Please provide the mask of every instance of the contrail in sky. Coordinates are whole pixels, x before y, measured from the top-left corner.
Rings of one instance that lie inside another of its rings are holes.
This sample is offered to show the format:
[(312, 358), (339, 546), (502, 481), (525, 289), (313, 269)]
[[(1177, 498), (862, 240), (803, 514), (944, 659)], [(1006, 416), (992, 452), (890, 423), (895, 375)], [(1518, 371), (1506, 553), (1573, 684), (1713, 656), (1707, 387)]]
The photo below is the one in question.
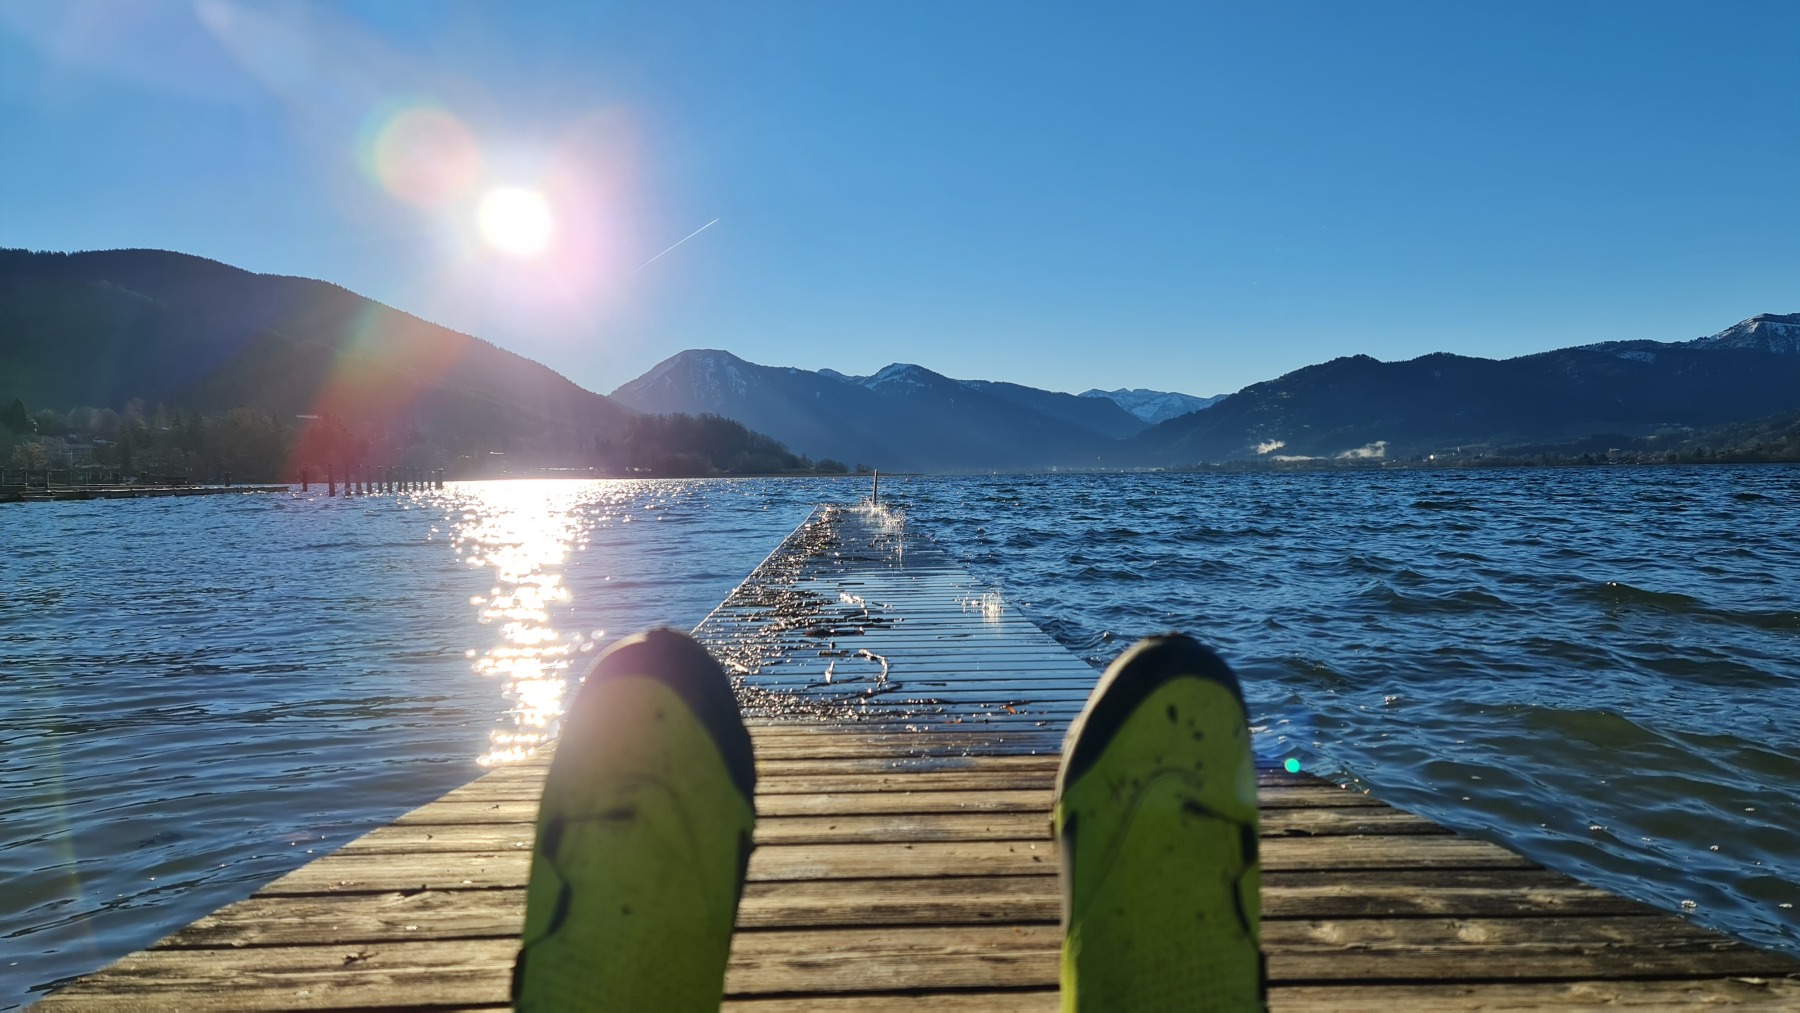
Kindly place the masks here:
[(641, 271), (650, 264), (717, 223), (721, 219), (715, 218), (701, 227), (652, 257), (636, 270)]

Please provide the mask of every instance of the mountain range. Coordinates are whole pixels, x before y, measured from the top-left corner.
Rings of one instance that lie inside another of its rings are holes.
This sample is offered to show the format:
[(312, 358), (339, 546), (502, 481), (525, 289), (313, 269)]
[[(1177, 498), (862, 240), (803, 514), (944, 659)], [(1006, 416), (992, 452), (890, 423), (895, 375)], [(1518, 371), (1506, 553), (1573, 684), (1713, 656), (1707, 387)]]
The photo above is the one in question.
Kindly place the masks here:
[(1108, 467), (1177, 467), (1236, 460), (1377, 459), (1483, 453), (1514, 445), (1564, 442), (1600, 433), (1639, 437), (1756, 419), (1800, 409), (1800, 315), (1764, 314), (1691, 342), (1617, 341), (1498, 360), (1439, 353), (1397, 363), (1356, 355), (1314, 365), (1215, 399), (1145, 390), (1091, 391), (1075, 396), (986, 381), (951, 379), (914, 364), (893, 364), (870, 376), (756, 365), (719, 350), (685, 350), (613, 392), (613, 398), (636, 409), (720, 413), (793, 445), (901, 471)]
[(1121, 462), (1112, 455), (1124, 438), (1142, 431), (1146, 424), (1110, 400), (1085, 398), (1000, 382), (955, 380), (913, 364), (893, 364), (869, 376), (758, 365), (721, 350), (685, 350), (611, 392), (613, 400), (637, 410), (720, 414), (815, 455), (902, 471), (1016, 469), (1117, 466)]
[(1342, 357), (1245, 388), (1202, 413), (1169, 420), (1134, 437), (1126, 457), (1172, 463), (1275, 458), (1405, 457), (1436, 453), (1476, 453), (1522, 443), (1568, 441), (1600, 432), (1639, 436), (1752, 420), (1800, 408), (1800, 315), (1765, 314), (1748, 319), (1714, 335), (1685, 342), (1618, 341), (1497, 360), (1438, 353), (1402, 362), (1382, 362), (1367, 356)]
[(812, 456), (891, 470), (961, 471), (1180, 466), (1240, 460), (1399, 458), (1557, 443), (1605, 433), (1634, 438), (1762, 419), (1800, 409), (1800, 314), (1762, 314), (1692, 341), (1614, 341), (1499, 360), (1439, 353), (1397, 363), (1356, 355), (1319, 363), (1214, 399), (1138, 388), (1068, 394), (986, 379), (958, 380), (914, 364), (896, 363), (867, 376), (754, 364), (722, 350), (681, 351), (607, 396), (583, 389), (544, 365), (317, 280), (256, 274), (203, 258), (145, 249), (69, 254), (0, 250), (0, 405), (16, 397), (35, 407), (122, 407), (133, 399), (208, 414), (245, 404), (281, 420), (327, 415), (351, 427), (382, 430), (388, 440), (425, 441), (460, 456), (498, 451), (540, 464), (588, 464), (645, 432), (642, 412), (722, 416)]
[(1110, 391), (1091, 389), (1083, 392), (1080, 397), (1109, 399), (1123, 408), (1147, 424), (1155, 424), (1212, 406), (1228, 396), (1222, 394), (1209, 397), (1201, 397), (1180, 393), (1141, 389), (1120, 388)]

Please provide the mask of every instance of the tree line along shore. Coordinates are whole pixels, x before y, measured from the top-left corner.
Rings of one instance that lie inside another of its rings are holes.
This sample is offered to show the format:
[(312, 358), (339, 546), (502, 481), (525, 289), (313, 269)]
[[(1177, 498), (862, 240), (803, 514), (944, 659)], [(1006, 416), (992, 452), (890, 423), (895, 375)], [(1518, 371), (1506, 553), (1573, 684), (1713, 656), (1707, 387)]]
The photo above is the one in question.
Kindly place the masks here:
[[(242, 405), (218, 416), (131, 401), (120, 408), (31, 409), (18, 399), (0, 407), (0, 485), (60, 484), (74, 487), (126, 483), (178, 486), (229, 481), (241, 484), (342, 480), (353, 471), (366, 477), (384, 472), (443, 473), (452, 480), (566, 474), (638, 477), (865, 474), (873, 470), (867, 463), (810, 458), (734, 421), (713, 415), (644, 415), (611, 434), (473, 432), (443, 433), (356, 426), (328, 416), (279, 417)], [(1609, 464), (1643, 465), (1800, 462), (1800, 411), (1746, 423), (1644, 437), (1604, 433), (1564, 443), (1472, 448), (1382, 457), (1255, 459), (1199, 464), (1179, 470), (1270, 471), (1406, 468), (1551, 467)]]
[(438, 433), (357, 426), (329, 416), (297, 416), (288, 420), (242, 405), (218, 416), (132, 402), (120, 408), (31, 409), (17, 399), (0, 409), (0, 465), (15, 483), (48, 471), (72, 485), (133, 479), (174, 484), (230, 480), (243, 483), (326, 481), (328, 474), (441, 471), (459, 480), (572, 470), (608, 475), (675, 477), (867, 473), (869, 466), (795, 454), (778, 442), (719, 416), (664, 415), (635, 417), (613, 434), (533, 433)]

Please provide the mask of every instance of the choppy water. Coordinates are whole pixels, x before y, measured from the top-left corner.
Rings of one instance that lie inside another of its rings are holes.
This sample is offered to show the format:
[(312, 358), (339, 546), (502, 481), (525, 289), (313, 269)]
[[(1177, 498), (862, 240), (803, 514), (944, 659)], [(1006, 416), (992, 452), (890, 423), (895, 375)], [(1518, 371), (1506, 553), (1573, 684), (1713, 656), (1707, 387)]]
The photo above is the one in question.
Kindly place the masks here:
[[(1264, 755), (1297, 755), (1311, 771), (1361, 782), (1384, 798), (1582, 877), (1765, 945), (1800, 953), (1800, 512), (1800, 468), (1768, 467), (1259, 475), (1025, 476), (884, 480), (884, 497), (1072, 650), (1101, 665), (1138, 635), (1181, 627), (1215, 644), (1243, 675)], [(654, 623), (691, 627), (821, 500), (852, 501), (864, 491), (857, 479), (692, 482), (494, 483), (361, 501), (297, 495), (21, 505), (0, 512), (0, 1007), (19, 1002), (163, 935), (553, 733), (562, 689), (596, 645)]]

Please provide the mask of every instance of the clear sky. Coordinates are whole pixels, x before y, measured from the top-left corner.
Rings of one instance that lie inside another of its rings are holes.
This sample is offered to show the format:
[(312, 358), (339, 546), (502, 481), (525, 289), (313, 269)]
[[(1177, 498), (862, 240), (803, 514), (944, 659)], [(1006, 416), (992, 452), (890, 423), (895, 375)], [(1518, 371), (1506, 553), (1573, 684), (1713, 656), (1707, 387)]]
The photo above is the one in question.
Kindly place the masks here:
[(1800, 2), (1353, 2), (1092, 4), (923, 2), (528, 3), (389, 0), (353, 4), (0, 0), (0, 245), (38, 249), (167, 248), (256, 270), (321, 278), (535, 358), (604, 393), (684, 347), (725, 348), (755, 362), (862, 373), (907, 360), (959, 378), (1004, 379), (1059, 390), (1128, 386), (1216, 394), (1343, 354), (1399, 359), (1441, 350), (1498, 357), (1611, 338), (1694, 338), (1756, 313), (1800, 310)]

